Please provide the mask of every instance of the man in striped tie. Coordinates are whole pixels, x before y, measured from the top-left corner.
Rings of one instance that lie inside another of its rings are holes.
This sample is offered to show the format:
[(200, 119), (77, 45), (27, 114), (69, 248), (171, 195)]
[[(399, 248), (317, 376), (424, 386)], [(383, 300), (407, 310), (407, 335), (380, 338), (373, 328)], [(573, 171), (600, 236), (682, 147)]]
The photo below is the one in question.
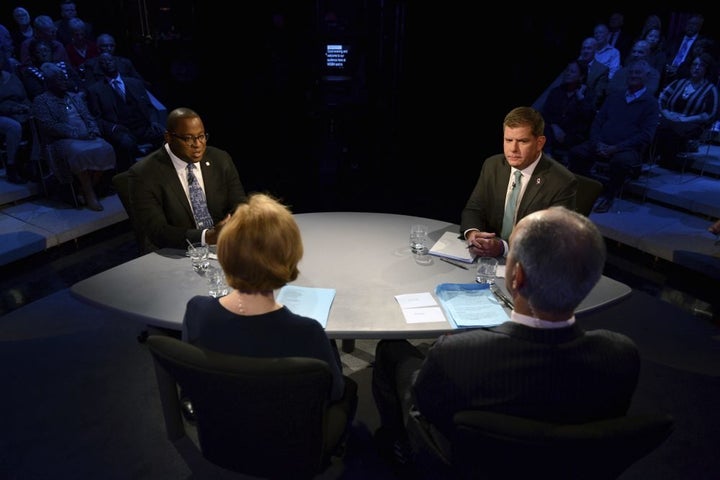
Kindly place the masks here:
[(177, 108), (168, 114), (167, 129), (164, 134), (165, 143), (158, 149), (129, 168), (129, 189), (133, 218), (155, 248), (186, 248), (188, 240), (192, 243), (215, 244), (225, 221), (239, 203), (245, 203), (247, 197), (233, 160), (226, 151), (207, 145), (209, 136), (199, 115), (189, 108)]

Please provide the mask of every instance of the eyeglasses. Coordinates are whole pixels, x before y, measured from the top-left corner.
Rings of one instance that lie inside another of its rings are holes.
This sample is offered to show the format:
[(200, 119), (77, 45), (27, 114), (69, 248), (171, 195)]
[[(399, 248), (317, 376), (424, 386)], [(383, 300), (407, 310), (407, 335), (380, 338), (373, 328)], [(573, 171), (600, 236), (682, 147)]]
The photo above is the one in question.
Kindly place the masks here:
[(173, 132), (167, 132), (172, 136), (180, 140), (185, 144), (189, 146), (193, 145), (196, 141), (202, 144), (206, 143), (209, 137), (209, 133), (205, 133), (197, 136), (187, 135), (179, 135)]

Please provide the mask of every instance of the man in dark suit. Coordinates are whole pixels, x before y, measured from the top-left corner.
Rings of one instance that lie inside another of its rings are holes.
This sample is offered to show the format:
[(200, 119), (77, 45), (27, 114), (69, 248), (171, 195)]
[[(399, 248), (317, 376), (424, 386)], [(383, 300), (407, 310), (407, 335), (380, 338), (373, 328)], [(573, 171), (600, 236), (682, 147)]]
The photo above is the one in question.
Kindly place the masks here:
[(94, 83), (87, 88), (88, 108), (98, 121), (102, 135), (115, 148), (117, 159), (117, 171), (127, 170), (143, 152), (139, 150), (139, 145), (148, 145), (152, 148), (157, 148), (162, 144), (164, 127), (155, 121), (154, 108), (148, 96), (145, 86), (142, 81), (135, 78), (122, 76), (118, 71), (116, 58), (107, 52), (99, 55), (99, 63), (104, 74), (103, 80)]
[[(515, 188), (520, 188), (515, 211), (508, 212), (512, 224), (529, 213), (556, 205), (563, 205), (575, 211), (577, 184), (575, 176), (561, 164), (544, 154), (542, 150), (546, 140), (544, 133), (545, 123), (541, 113), (530, 107), (517, 107), (507, 114), (503, 123), (504, 153), (488, 157), (483, 164), (479, 178), (461, 214), (460, 232), (468, 242), (469, 247), (474, 255), (498, 257), (506, 255), (508, 234), (503, 237), (501, 233), (509, 197)], [(520, 177), (516, 182), (515, 171), (520, 171)]]
[[(397, 450), (405, 457), (414, 455), (408, 445), (422, 446), (425, 438), (432, 438), (449, 459), (448, 445), (453, 433), (453, 414), (459, 410), (476, 409), (559, 423), (577, 423), (625, 415), (638, 382), (640, 359), (637, 347), (628, 336), (606, 330), (585, 331), (576, 322), (574, 311), (601, 278), (606, 258), (604, 238), (591, 220), (576, 212), (560, 206), (532, 213), (518, 222), (511, 235), (505, 273), (505, 283), (514, 305), (508, 321), (496, 327), (459, 332), (440, 336), (424, 355), (406, 340), (381, 340), (376, 348), (372, 388), (382, 425), (376, 436), (382, 452), (388, 448)], [(424, 429), (427, 435), (418, 435), (416, 427)]]
[[(129, 194), (134, 218), (154, 247), (186, 248), (188, 240), (193, 243), (216, 244), (219, 233), (226, 220), (239, 203), (245, 202), (247, 197), (232, 159), (226, 151), (207, 145), (208, 136), (201, 118), (196, 112), (187, 108), (179, 108), (170, 112), (167, 119), (167, 129), (164, 134), (165, 145), (133, 165), (129, 170)], [(187, 169), (188, 164), (195, 165), (194, 175), (203, 189), (207, 209), (212, 219), (213, 227), (198, 229), (190, 199)]]

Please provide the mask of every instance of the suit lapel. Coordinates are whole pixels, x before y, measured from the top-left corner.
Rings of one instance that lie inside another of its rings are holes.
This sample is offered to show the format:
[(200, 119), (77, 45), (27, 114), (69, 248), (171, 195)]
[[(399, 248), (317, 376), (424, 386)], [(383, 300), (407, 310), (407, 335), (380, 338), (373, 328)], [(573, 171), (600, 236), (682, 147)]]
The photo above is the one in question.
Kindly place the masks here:
[(176, 197), (179, 205), (183, 205), (183, 208), (193, 223), (195, 223), (194, 216), (187, 195), (184, 190), (177, 173), (175, 167), (166, 151), (162, 147), (162, 163), (161, 161), (162, 170), (161, 174), (165, 178), (171, 179), (168, 182), (168, 188), (171, 194)]

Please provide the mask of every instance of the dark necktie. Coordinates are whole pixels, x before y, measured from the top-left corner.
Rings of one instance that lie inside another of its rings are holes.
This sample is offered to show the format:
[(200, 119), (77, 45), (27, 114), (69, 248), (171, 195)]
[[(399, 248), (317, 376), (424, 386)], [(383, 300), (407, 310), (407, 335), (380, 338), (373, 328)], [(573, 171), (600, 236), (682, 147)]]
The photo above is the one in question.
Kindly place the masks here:
[(194, 173), (195, 166), (193, 163), (189, 163), (187, 167), (187, 178), (189, 189), (191, 205), (198, 229), (210, 229), (213, 225), (213, 221), (208, 211), (205, 196)]
[(125, 93), (121, 85), (120, 86), (120, 81), (114, 78), (111, 82), (113, 89), (119, 94), (123, 101), (125, 101), (126, 97), (125, 98)]
[(505, 208), (501, 236), (502, 238), (507, 240), (513, 228), (517, 201), (521, 188), (522, 174), (518, 169), (514, 173), (514, 178), (511, 191)]

